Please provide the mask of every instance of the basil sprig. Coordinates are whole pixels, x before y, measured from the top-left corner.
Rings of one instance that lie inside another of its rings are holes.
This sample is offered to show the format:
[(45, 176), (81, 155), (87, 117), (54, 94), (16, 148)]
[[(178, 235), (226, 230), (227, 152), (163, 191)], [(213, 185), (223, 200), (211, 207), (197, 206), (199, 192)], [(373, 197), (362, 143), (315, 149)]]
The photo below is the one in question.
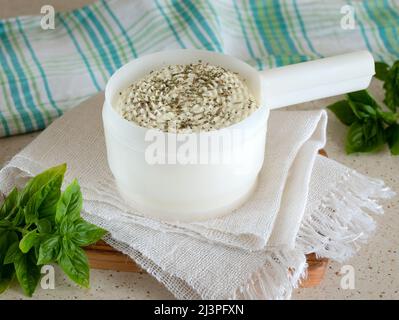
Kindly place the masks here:
[(375, 77), (384, 82), (385, 96), (384, 102), (387, 106), (392, 112), (396, 112), (399, 105), (399, 59), (390, 68), (388, 64), (381, 62), (376, 62), (375, 65), (376, 73)]
[(87, 222), (79, 216), (82, 209), (82, 196), (78, 182), (74, 181), (61, 193), (61, 187), (67, 165), (63, 164), (49, 169), (31, 179), (21, 191), (15, 188), (8, 195), (0, 207), (0, 293), (5, 291), (15, 277), (27, 296), (32, 296), (40, 279), (40, 265), (52, 263), (57, 263), (69, 278), (84, 288), (89, 286), (89, 266), (86, 254), (81, 247), (94, 243), (103, 237), (106, 231), (94, 225)]
[(354, 92), (347, 94), (347, 99), (339, 101), (327, 107), (331, 111), (334, 113), (341, 122), (349, 127), (346, 139), (345, 148), (347, 154), (362, 152), (374, 152), (379, 150), (387, 143), (390, 149), (392, 155), (399, 155), (399, 123), (398, 125), (399, 114), (395, 113), (399, 105), (399, 60), (390, 68), (387, 64), (376, 62), (376, 77), (384, 81), (384, 86), (386, 94), (384, 102), (387, 106), (389, 110), (384, 110), (366, 90)]

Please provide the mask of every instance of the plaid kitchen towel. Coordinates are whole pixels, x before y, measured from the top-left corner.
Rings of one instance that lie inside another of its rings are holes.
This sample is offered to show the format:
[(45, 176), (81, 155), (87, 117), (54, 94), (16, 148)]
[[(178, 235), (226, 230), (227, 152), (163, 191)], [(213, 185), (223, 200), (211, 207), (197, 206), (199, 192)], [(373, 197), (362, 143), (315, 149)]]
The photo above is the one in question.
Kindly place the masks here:
[(52, 120), (97, 92), (103, 90), (108, 78), (119, 67), (135, 57), (151, 52), (175, 48), (199, 48), (224, 52), (238, 57), (259, 69), (283, 65), (360, 49), (367, 49), (372, 52), (375, 58), (389, 63), (399, 57), (399, 0), (336, 1), (296, 0), (279, 1), (275, 0), (220, 0), (216, 1), (204, 0), (102, 0), (71, 12), (55, 13), (55, 29), (42, 29), (41, 24), (42, 16), (22, 17), (0, 20), (0, 137), (44, 129)]

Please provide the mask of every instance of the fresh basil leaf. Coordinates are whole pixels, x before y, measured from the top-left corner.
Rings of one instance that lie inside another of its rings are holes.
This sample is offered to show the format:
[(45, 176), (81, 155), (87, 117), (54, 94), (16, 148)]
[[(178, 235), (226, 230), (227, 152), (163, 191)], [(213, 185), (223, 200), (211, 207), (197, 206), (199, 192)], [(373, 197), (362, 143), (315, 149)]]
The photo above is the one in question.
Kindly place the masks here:
[(9, 285), (13, 279), (14, 275), (14, 264), (8, 264), (7, 261), (8, 257), (7, 256), (9, 249), (16, 246), (18, 249), (18, 238), (17, 234), (13, 231), (5, 231), (0, 234), (0, 294), (4, 292), (9, 286)]
[(3, 219), (5, 220), (0, 220), (0, 228), (9, 229), (12, 225), (12, 224), (9, 220)]
[(368, 118), (377, 119), (378, 111), (382, 109), (380, 107), (372, 96), (365, 90), (353, 92), (347, 94), (348, 99), (348, 103), (354, 113), (358, 119), (363, 119), (363, 120)]
[(356, 116), (358, 119), (362, 119), (363, 120), (368, 118), (377, 119), (377, 111), (373, 107), (369, 105), (351, 101), (352, 100), (348, 100), (348, 102), (353, 112)]
[(65, 250), (61, 250), (61, 255), (58, 261), (59, 265), (67, 276), (76, 283), (83, 287), (88, 288), (89, 286), (89, 280), (90, 274), (88, 260), (86, 255), (84, 251), (80, 247), (76, 246), (73, 252), (68, 252)]
[(66, 163), (58, 166), (49, 169), (36, 176), (30, 180), (22, 191), (21, 195), (20, 204), (24, 207), (26, 204), (33, 195), (54, 179), (59, 179), (60, 176), (63, 177), (66, 170)]
[(34, 245), (40, 241), (40, 237), (36, 229), (27, 233), (21, 240), (19, 244), (19, 246), (20, 250), (24, 253), (27, 253)]
[(347, 94), (348, 100), (351, 102), (356, 103), (362, 105), (367, 105), (371, 107), (373, 109), (380, 109), (380, 107), (374, 98), (365, 90), (359, 90), (361, 91), (352, 92)]
[(361, 105), (362, 109), (368, 114), (374, 118), (376, 118), (377, 114), (377, 110), (371, 106), (367, 105)]
[(65, 217), (61, 222), (58, 229), (60, 234), (63, 236), (68, 235), (69, 233), (73, 231), (74, 226), (74, 222), (69, 219), (67, 218), (69, 217)]
[(352, 92), (347, 94), (348, 99), (348, 103), (356, 117), (360, 119), (366, 119), (368, 118), (377, 119), (378, 110), (381, 110), (381, 108), (372, 96), (365, 90), (360, 90), (362, 91), (358, 91)]
[(0, 233), (0, 264), (1, 264), (8, 249), (8, 235), (10, 231), (9, 230), (5, 230)]
[(346, 152), (349, 154), (357, 152), (370, 152), (375, 151), (384, 145), (385, 141), (385, 137), (384, 130), (382, 123), (378, 121), (370, 120), (364, 121), (366, 122), (358, 121), (354, 122), (350, 127), (347, 135), (346, 146)]
[(56, 207), (61, 195), (61, 187), (63, 179), (63, 175), (59, 175), (49, 182), (49, 183), (42, 192), (43, 199), (39, 208), (38, 209), (38, 213), (39, 219), (47, 218), (55, 222)]
[(6, 291), (8, 288), (14, 277), (15, 272), (14, 267), (11, 263), (11, 265), (1, 265), (0, 263), (0, 294)]
[(29, 199), (24, 209), (24, 213), (26, 224), (30, 224), (37, 221), (38, 219), (38, 209), (40, 205), (42, 200), (39, 194), (37, 193), (36, 193)]
[(384, 83), (385, 95), (385, 97), (384, 102), (391, 111), (396, 112), (396, 110), (399, 105), (399, 60), (397, 60), (390, 69)]
[(36, 288), (40, 278), (40, 268), (36, 264), (33, 250), (27, 254), (20, 254), (17, 258), (14, 263), (15, 271), (18, 281), (24, 292), (27, 296), (31, 297)]
[(18, 199), (19, 193), (17, 188), (14, 188), (5, 199), (3, 203), (0, 208), (0, 219), (6, 218), (8, 216), (12, 214), (12, 213), (15, 209), (18, 203)]
[(383, 62), (375, 62), (375, 77), (380, 80), (383, 81), (385, 81), (387, 77), (389, 69), (389, 65)]
[(0, 234), (0, 294), (4, 292), (9, 286), (14, 277), (14, 264), (6, 264), (7, 253), (10, 247), (18, 246), (18, 238), (17, 234), (13, 231), (7, 231)]
[(364, 136), (363, 131), (362, 124), (360, 121), (356, 121), (351, 125), (349, 130), (347, 134), (346, 142), (346, 146), (345, 146), (347, 154), (350, 154), (356, 152), (362, 148), (364, 144)]
[(37, 222), (41, 218), (46, 217), (50, 217), (55, 215), (56, 206), (61, 193), (60, 190), (63, 178), (63, 175), (60, 174), (55, 176), (46, 184), (31, 196), (27, 202), (25, 208), (25, 218), (27, 223)]
[(38, 261), (39, 257), (39, 253), (41, 241), (42, 241), (43, 241), (49, 237), (47, 236), (41, 236), (40, 242), (39, 240), (37, 243), (36, 242), (33, 248), (34, 256), (35, 256), (35, 260)]
[(16, 210), (16, 214), (12, 217), (12, 225), (15, 227), (21, 226), (25, 221), (25, 217), (24, 210), (23, 208), (18, 208), (18, 210)]
[(56, 221), (59, 225), (63, 219), (66, 215), (70, 221), (75, 221), (80, 217), (80, 213), (82, 208), (82, 202), (83, 202), (79, 184), (75, 179), (65, 190), (62, 194), (59, 201), (57, 205), (56, 214)]
[(399, 99), (397, 99), (392, 85), (387, 82), (385, 82), (384, 87), (385, 91), (385, 95), (384, 102), (387, 106), (392, 112), (396, 112), (396, 110), (398, 103)]
[(340, 121), (344, 124), (348, 126), (352, 124), (357, 118), (353, 111), (352, 110), (348, 102), (344, 100), (342, 100), (328, 106), (327, 108), (335, 114)]
[(79, 246), (86, 246), (94, 243), (101, 239), (106, 233), (105, 230), (85, 221), (81, 218), (75, 222), (72, 231), (68, 235), (73, 242)]
[(40, 244), (38, 259), (37, 264), (40, 265), (47, 264), (56, 261), (60, 253), (61, 243), (61, 239), (60, 235), (54, 234)]
[(385, 123), (389, 125), (392, 124), (396, 123), (396, 121), (398, 117), (397, 115), (391, 112), (387, 112), (379, 110), (377, 110), (377, 113), (380, 119), (382, 119)]
[(16, 232), (11, 230), (4, 230), (6, 231), (0, 233), (0, 264), (4, 263), (4, 260), (8, 250), (11, 245), (16, 242), (18, 243), (19, 241), (18, 236)]
[(41, 220), (37, 221), (36, 225), (39, 232), (40, 233), (51, 233), (52, 229), (52, 225), (49, 219), (45, 219), (46, 218), (42, 219), (39, 219)]
[(78, 246), (68, 237), (70, 236), (64, 236), (62, 239), (62, 252), (65, 252), (71, 256), (73, 256), (73, 255), (76, 250)]
[(3, 263), (4, 265), (8, 264), (12, 264), (20, 254), (19, 243), (18, 241), (15, 241), (9, 248), (5, 256)]
[(386, 135), (388, 144), (392, 155), (399, 155), (399, 124), (391, 124), (386, 130)]

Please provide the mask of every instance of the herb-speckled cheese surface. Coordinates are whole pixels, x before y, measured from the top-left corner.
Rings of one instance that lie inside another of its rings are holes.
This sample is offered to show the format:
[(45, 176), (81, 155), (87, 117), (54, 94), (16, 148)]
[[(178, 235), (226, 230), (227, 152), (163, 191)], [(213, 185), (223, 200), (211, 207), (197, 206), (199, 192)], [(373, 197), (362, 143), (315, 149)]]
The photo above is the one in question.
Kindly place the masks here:
[(258, 104), (245, 83), (237, 74), (221, 67), (200, 62), (186, 65), (172, 65), (153, 71), (148, 75), (132, 84), (127, 88), (119, 93), (118, 101), (114, 107), (122, 117), (143, 127), (158, 129), (167, 132), (191, 132), (210, 131), (226, 127), (243, 120), (258, 108)]

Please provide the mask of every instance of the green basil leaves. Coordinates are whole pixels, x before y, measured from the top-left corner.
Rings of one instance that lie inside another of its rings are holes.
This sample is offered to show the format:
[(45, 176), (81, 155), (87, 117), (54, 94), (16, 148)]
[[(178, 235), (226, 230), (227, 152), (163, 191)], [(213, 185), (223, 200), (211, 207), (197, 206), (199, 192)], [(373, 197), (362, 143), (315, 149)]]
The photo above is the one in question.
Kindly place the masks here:
[(66, 187), (65, 191), (61, 193), (61, 187), (66, 169), (66, 165), (64, 164), (49, 169), (33, 178), (28, 182), (23, 190), (13, 189), (0, 206), (0, 293), (4, 292), (15, 277), (25, 294), (30, 296), (34, 293), (40, 278), (40, 266), (49, 263), (57, 263), (69, 278), (84, 288), (89, 286), (89, 266), (87, 258), (81, 247), (94, 243), (103, 237), (106, 231), (83, 220), (80, 216), (83, 201), (79, 184), (76, 180)]
[(376, 77), (384, 82), (385, 93), (385, 98), (384, 102), (389, 110), (384, 110), (366, 90), (349, 93), (346, 100), (339, 101), (327, 107), (331, 111), (334, 113), (341, 122), (349, 127), (345, 145), (345, 149), (348, 154), (362, 152), (374, 152), (379, 150), (387, 143), (390, 149), (392, 155), (399, 155), (399, 123), (398, 125), (399, 114), (395, 112), (399, 106), (399, 60), (390, 68), (387, 64), (380, 62), (375, 63)]

